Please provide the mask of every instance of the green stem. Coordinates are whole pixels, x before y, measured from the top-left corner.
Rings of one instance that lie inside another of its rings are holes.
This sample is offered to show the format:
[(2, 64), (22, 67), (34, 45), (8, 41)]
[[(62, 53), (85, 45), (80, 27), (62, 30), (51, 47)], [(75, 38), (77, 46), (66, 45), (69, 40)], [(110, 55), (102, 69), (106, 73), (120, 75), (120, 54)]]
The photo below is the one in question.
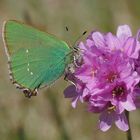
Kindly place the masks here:
[(126, 116), (128, 121), (129, 129), (127, 132), (127, 140), (132, 140), (131, 130), (129, 118), (129, 113), (130, 112), (126, 111)]

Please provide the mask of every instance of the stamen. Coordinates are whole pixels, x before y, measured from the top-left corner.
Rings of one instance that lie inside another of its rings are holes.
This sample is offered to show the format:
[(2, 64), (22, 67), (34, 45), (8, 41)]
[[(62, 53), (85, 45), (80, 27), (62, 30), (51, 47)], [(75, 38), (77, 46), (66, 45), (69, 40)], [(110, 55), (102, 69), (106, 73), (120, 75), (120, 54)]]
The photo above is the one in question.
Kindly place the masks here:
[(109, 107), (108, 108), (107, 110), (109, 114), (113, 111), (116, 111), (116, 106), (113, 105)]
[(124, 90), (125, 90), (124, 87), (120, 86), (117, 87), (116, 87), (112, 90), (112, 94), (113, 98), (117, 96), (117, 97), (121, 98), (121, 96), (125, 93)]
[(94, 77), (95, 73), (94, 69), (92, 69), (91, 72), (91, 76)]
[(107, 77), (107, 81), (111, 83), (113, 83), (115, 79), (119, 78), (118, 77), (118, 75), (113, 72), (111, 72)]

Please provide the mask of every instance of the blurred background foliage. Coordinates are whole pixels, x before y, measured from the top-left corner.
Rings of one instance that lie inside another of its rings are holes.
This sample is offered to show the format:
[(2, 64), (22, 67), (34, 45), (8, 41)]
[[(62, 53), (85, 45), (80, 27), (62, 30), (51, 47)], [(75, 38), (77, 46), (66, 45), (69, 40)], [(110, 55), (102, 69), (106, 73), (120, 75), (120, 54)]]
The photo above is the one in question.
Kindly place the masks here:
[[(72, 109), (71, 105), (69, 100), (64, 99), (63, 92), (68, 83), (61, 78), (61, 79), (48, 89), (41, 90), (38, 96), (30, 99), (25, 98), (22, 93), (13, 86), (9, 80), (7, 65), (7, 58), (5, 54), (1, 34), (0, 35), (0, 140), (113, 140), (122, 140), (126, 139), (126, 134), (120, 131), (114, 126), (106, 133), (101, 132), (97, 127), (98, 117), (97, 115), (87, 112), (86, 106), (79, 103), (77, 109)], [(115, 33), (117, 26), (121, 24), (127, 24), (131, 26), (133, 32), (135, 33), (140, 26), (140, 1), (138, 0), (74, 0), (0, 0), (0, 32), (2, 32), (2, 25), (4, 20), (13, 19), (21, 21), (34, 26), (55, 35), (71, 44), (73, 43), (78, 36), (82, 34), (83, 31), (99, 30), (105, 32), (111, 31)], [(135, 140), (139, 140), (140, 134), (140, 111), (135, 111), (130, 114), (130, 116), (133, 138)], [(69, 26), (69, 32), (65, 32), (65, 26)]]

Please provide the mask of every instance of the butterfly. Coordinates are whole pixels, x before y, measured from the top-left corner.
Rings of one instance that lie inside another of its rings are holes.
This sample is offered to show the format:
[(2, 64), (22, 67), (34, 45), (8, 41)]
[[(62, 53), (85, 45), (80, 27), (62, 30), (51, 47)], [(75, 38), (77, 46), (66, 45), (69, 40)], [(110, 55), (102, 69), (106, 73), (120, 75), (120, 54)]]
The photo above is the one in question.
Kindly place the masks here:
[(6, 53), (8, 57), (8, 64), (12, 83), (16, 85), (16, 87), (22, 90), (26, 97), (29, 97), (37, 95), (39, 89), (43, 87), (51, 85), (53, 83), (64, 74), (65, 74), (67, 68), (68, 69), (69, 69), (69, 65), (74, 63), (73, 62), (79, 57), (78, 50), (76, 47), (71, 47), (65, 42), (48, 33), (39, 30), (33, 27), (17, 21), (11, 20), (4, 22), (3, 35), (3, 39)]

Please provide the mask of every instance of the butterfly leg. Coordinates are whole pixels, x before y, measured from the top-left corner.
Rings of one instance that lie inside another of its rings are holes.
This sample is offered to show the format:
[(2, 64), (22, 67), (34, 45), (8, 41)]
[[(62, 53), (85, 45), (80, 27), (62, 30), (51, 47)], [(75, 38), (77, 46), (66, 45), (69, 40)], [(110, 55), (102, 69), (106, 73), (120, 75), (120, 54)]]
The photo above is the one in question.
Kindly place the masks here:
[(70, 74), (71, 76), (73, 72), (74, 74), (74, 65), (73, 64), (69, 64), (66, 68), (65, 70), (65, 74), (64, 79), (65, 81), (69, 81)]
[(64, 79), (66, 81), (68, 81), (68, 77), (67, 79), (68, 74), (65, 74)]
[(83, 59), (81, 55), (75, 55), (73, 59), (73, 61), (76, 68), (77, 66), (77, 68), (81, 66), (83, 63)]

